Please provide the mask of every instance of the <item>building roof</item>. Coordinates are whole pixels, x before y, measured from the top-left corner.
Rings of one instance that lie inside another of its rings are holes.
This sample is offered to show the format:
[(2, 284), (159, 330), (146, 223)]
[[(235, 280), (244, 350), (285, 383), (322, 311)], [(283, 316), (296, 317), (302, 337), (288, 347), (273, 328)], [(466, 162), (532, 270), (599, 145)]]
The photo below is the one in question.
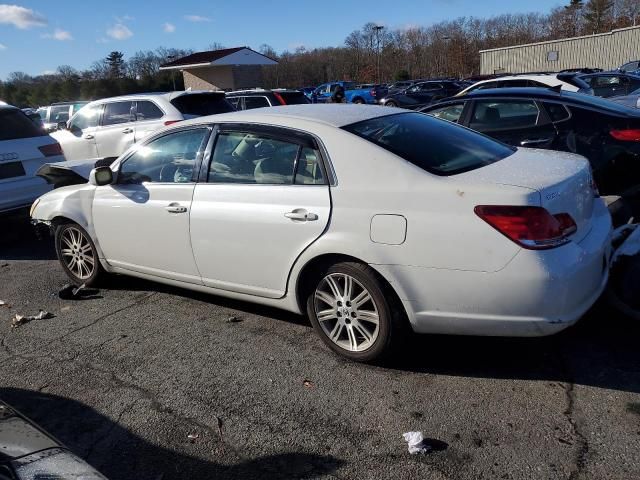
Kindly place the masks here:
[(200, 68), (218, 65), (232, 65), (236, 64), (251, 65), (270, 65), (277, 64), (277, 61), (266, 56), (247, 47), (232, 48), (217, 50), (198, 52), (186, 56), (166, 63), (160, 66), (160, 70), (194, 68)]

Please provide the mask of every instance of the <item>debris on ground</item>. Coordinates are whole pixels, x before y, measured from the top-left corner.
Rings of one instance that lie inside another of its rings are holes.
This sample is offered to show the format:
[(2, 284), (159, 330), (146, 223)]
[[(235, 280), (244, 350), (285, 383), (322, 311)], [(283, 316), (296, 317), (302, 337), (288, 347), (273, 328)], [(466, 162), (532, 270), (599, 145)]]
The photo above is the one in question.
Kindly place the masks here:
[(11, 307), (9, 303), (4, 301), (5, 300), (0, 300), (0, 307), (12, 308)]
[(1, 265), (0, 263), (0, 268), (2, 268), (9, 267), (9, 263), (2, 263)]
[(303, 382), (304, 387), (309, 388), (313, 388), (315, 386), (313, 382), (307, 379), (306, 378)]
[(235, 316), (231, 316), (227, 319), (227, 323), (236, 323), (241, 322), (244, 320), (240, 317)]
[(53, 318), (56, 316), (41, 309), (37, 315), (29, 316), (23, 316), (16, 313), (14, 317), (11, 322), (11, 328), (17, 328), (25, 324), (35, 320), (41, 320)]
[(403, 434), (404, 441), (408, 442), (408, 450), (410, 454), (427, 453), (431, 450), (430, 446), (424, 445), (424, 438), (421, 432), (407, 432)]
[(194, 432), (187, 435), (187, 438), (192, 442), (190, 443), (195, 443), (195, 442), (199, 437), (200, 436), (199, 434)]

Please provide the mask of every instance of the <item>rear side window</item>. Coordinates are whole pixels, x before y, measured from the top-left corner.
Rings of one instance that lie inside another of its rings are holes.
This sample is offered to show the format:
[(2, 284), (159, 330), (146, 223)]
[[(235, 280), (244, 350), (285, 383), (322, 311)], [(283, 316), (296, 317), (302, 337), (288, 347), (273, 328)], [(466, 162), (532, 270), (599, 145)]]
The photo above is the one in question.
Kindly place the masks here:
[(559, 122), (567, 119), (570, 117), (570, 113), (564, 105), (555, 103), (549, 103), (545, 102), (543, 104), (547, 111), (550, 117), (553, 122)]
[(284, 100), (286, 105), (301, 104), (306, 104), (310, 103), (306, 96), (301, 92), (277, 92), (278, 95)]
[(186, 118), (193, 117), (204, 116), (234, 111), (234, 107), (226, 100), (224, 94), (210, 93), (202, 93), (200, 94), (188, 94), (180, 96), (171, 100), (171, 104)]
[(266, 107), (270, 107), (271, 105), (266, 97), (260, 96), (249, 96), (245, 97), (244, 96), (244, 100), (245, 110)]
[(437, 118), (443, 119), (452, 122), (458, 122), (462, 113), (464, 109), (464, 103), (460, 103), (458, 104), (450, 105), (424, 112)]
[(28, 138), (46, 136), (45, 132), (37, 127), (24, 113), (18, 110), (10, 109), (0, 109), (0, 141)]
[(511, 155), (515, 149), (460, 126), (419, 113), (412, 112), (385, 116), (367, 120), (343, 127), (343, 129), (369, 141), (401, 157), (428, 172), (443, 176), (452, 175), (474, 170), (498, 161)]
[(539, 115), (539, 110), (535, 102), (531, 100), (484, 100), (475, 102), (475, 107), (469, 127), (483, 132), (508, 128), (511, 129), (532, 127), (537, 124)]
[(136, 120), (138, 121), (153, 120), (162, 118), (164, 114), (160, 108), (153, 103), (149, 101), (138, 101), (136, 111)]

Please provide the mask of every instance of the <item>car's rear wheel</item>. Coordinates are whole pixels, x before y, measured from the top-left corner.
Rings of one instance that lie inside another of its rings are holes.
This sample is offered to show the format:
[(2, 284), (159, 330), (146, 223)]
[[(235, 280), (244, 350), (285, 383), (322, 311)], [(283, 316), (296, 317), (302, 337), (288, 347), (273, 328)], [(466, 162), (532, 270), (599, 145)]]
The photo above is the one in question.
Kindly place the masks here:
[(365, 103), (363, 99), (359, 98), (357, 98), (352, 102), (355, 104), (363, 104)]
[(55, 231), (55, 245), (58, 258), (66, 274), (71, 280), (75, 284), (79, 286), (83, 284), (90, 286), (95, 285), (104, 274), (95, 245), (87, 232), (77, 224), (73, 223), (65, 223), (57, 227)]
[(395, 101), (390, 100), (385, 103), (385, 106), (390, 107), (397, 107), (397, 105)]
[(393, 346), (400, 336), (401, 324), (398, 311), (392, 311), (390, 297), (373, 269), (367, 265), (353, 262), (341, 262), (323, 270), (317, 277), (317, 281), (307, 300), (307, 310), (314, 328), (326, 345), (339, 354), (352, 360), (365, 362), (378, 361), (390, 354)]

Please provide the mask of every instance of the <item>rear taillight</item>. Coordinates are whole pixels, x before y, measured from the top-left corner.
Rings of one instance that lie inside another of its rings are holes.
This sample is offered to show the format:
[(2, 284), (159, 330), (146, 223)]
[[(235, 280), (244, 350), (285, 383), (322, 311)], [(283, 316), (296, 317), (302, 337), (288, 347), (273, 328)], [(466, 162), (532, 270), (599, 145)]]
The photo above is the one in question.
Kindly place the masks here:
[(611, 130), (610, 135), (614, 138), (618, 140), (624, 141), (639, 142), (640, 140), (640, 129), (624, 129), (622, 130)]
[(46, 157), (63, 155), (63, 152), (61, 147), (59, 143), (55, 143), (51, 144), (45, 145), (38, 147), (38, 148), (41, 153)]
[(566, 213), (552, 215), (545, 209), (541, 207), (525, 206), (476, 206), (474, 210), (479, 217), (508, 238), (524, 248), (537, 250), (554, 248), (569, 242), (569, 237), (577, 231), (577, 225), (571, 216)]
[(375, 88), (370, 90), (370, 95), (374, 98), (378, 97), (377, 96), (377, 92)]
[(274, 95), (280, 103), (282, 105), (287, 105), (287, 103), (283, 97), (279, 93), (275, 92), (273, 92)]
[(167, 126), (180, 122), (180, 120), (169, 120), (164, 122), (164, 126)]

